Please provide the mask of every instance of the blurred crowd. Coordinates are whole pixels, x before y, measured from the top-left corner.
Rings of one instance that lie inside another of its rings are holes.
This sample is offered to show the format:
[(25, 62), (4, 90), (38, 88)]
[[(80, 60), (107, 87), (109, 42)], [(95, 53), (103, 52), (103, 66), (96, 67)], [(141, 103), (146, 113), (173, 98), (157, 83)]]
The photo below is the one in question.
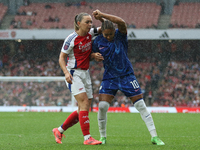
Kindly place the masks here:
[(157, 105), (167, 106), (171, 106), (196, 107), (200, 106), (200, 98), (199, 100), (200, 95), (200, 91), (199, 87), (200, 83), (200, 67), (198, 63), (194, 62), (181, 62), (169, 61), (166, 69), (164, 75), (157, 92), (157, 95), (153, 104), (153, 106), (159, 106)]
[[(200, 81), (199, 77), (200, 73), (200, 67), (198, 63), (200, 57), (193, 48), (192, 44), (185, 44), (185, 41), (181, 48), (177, 48), (178, 43), (169, 43), (168, 45), (159, 43), (154, 44), (153, 48), (149, 49), (151, 42), (144, 41), (135, 43), (130, 42), (129, 53), (130, 60), (133, 65), (134, 72), (143, 92), (145, 101), (148, 106), (190, 106), (195, 107), (200, 106), (199, 101), (200, 91), (199, 89)], [(15, 43), (14, 49), (8, 44), (0, 43), (0, 76), (64, 76), (58, 62), (58, 58), (62, 44), (62, 41), (42, 41), (30, 41), (26, 43), (20, 42)], [(47, 82), (40, 80), (38, 81), (21, 82), (11, 81), (0, 81), (0, 105), (7, 106), (71, 106), (71, 95), (66, 86), (65, 81), (49, 81)], [(100, 86), (104, 71), (102, 63), (91, 61), (90, 66), (90, 71), (93, 87), (94, 96), (93, 101), (93, 107), (98, 106), (98, 91)], [(124, 96), (125, 95), (118, 90), (116, 97), (115, 97), (111, 106), (118, 107), (128, 107), (133, 105), (128, 98)]]

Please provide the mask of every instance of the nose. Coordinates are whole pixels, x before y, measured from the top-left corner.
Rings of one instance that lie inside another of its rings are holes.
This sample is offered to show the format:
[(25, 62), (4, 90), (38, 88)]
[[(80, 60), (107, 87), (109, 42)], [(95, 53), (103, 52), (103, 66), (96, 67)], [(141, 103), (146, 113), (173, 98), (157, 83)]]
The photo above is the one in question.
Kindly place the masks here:
[(89, 22), (89, 26), (92, 26), (92, 22)]

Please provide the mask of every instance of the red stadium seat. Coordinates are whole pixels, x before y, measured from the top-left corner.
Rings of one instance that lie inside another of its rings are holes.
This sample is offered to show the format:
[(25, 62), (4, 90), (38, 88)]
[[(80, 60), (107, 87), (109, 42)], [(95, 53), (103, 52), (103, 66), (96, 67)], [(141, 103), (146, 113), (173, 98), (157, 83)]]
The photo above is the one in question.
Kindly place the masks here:
[[(135, 23), (136, 27), (139, 28), (144, 28), (148, 27), (152, 25), (157, 25), (160, 12), (161, 9), (159, 5), (157, 5), (154, 3), (90, 3), (89, 2), (87, 6), (80, 6), (79, 8), (76, 6), (65, 7), (64, 3), (53, 3), (55, 4), (48, 3), (50, 5), (54, 7), (50, 9), (45, 9), (45, 6), (47, 3), (32, 3), (28, 6), (22, 6), (19, 8), (19, 12), (23, 11), (23, 10), (27, 12), (29, 11), (33, 12), (37, 12), (37, 14), (34, 19), (35, 19), (37, 23), (37, 27), (40, 26), (44, 28), (48, 28), (55, 27), (56, 23), (52, 22), (44, 23), (44, 20), (51, 16), (53, 19), (57, 16), (59, 17), (60, 21), (59, 25), (58, 23), (59, 28), (63, 27), (64, 26), (67, 28), (72, 28), (74, 27), (73, 23), (74, 17), (77, 14), (81, 12), (86, 12), (90, 14), (92, 14), (92, 10), (98, 9), (104, 12), (116, 15), (122, 17), (128, 24)], [(27, 16), (16, 16), (15, 19), (19, 19), (23, 21), (24, 24), (26, 19), (27, 21)], [(96, 27), (101, 25), (101, 23), (93, 18), (93, 23)]]
[(195, 28), (196, 24), (198, 23), (198, 19), (200, 7), (200, 3), (181, 3), (177, 6), (174, 6), (170, 23), (173, 25), (177, 23), (180, 26), (184, 26), (190, 28)]

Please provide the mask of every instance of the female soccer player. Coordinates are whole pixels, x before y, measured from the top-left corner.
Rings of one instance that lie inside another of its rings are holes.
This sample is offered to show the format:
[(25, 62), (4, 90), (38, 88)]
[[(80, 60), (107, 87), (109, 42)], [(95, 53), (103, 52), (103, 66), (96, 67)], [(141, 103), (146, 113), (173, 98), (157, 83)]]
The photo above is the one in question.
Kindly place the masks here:
[[(56, 142), (60, 144), (63, 136), (64, 136), (63, 132), (76, 123), (80, 122), (81, 129), (84, 136), (84, 145), (97, 145), (103, 142), (96, 140), (92, 138), (89, 131), (90, 125), (88, 114), (91, 103), (93, 96), (92, 89), (91, 80), (88, 69), (89, 67), (90, 56), (92, 48), (92, 37), (100, 31), (92, 27), (92, 19), (90, 15), (86, 13), (81, 13), (77, 15), (76, 14), (74, 23), (75, 27), (75, 31), (68, 36), (65, 40), (63, 44), (59, 58), (59, 63), (65, 75), (65, 79), (67, 86), (78, 103), (78, 110), (71, 113), (61, 126), (52, 130), (54, 134)], [(66, 59), (68, 56), (67, 67), (66, 64)], [(98, 58), (97, 54), (94, 58)], [(100, 58), (103, 56), (98, 57)]]
[[(97, 20), (101, 19), (105, 19), (101, 27), (102, 34), (96, 37), (93, 43), (92, 48), (93, 52), (97, 52), (101, 53), (104, 58), (103, 62), (105, 71), (104, 72), (103, 79), (100, 87), (99, 94), (100, 94), (99, 101), (98, 121), (100, 136), (101, 136), (100, 140), (104, 145), (106, 142), (106, 129), (107, 115), (107, 111), (117, 91), (120, 90), (133, 102), (135, 108), (140, 112), (141, 116), (145, 123), (152, 137), (151, 142), (158, 145), (164, 145), (164, 142), (159, 139), (157, 135), (153, 119), (150, 113), (147, 109), (143, 99), (142, 93), (140, 87), (136, 78), (130, 61), (127, 56), (128, 45), (127, 36), (127, 30), (125, 21), (121, 18), (116, 16), (100, 12), (99, 10), (93, 11), (93, 15)], [(115, 29), (113, 23), (117, 24), (118, 28), (119, 29)]]

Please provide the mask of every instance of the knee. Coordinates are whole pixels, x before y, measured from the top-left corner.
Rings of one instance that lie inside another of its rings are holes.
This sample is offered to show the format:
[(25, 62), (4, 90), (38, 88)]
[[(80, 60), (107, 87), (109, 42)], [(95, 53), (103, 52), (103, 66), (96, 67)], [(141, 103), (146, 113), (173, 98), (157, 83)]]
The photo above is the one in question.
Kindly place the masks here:
[(99, 104), (99, 110), (103, 111), (107, 111), (110, 105), (108, 102), (104, 101), (100, 101)]
[(144, 100), (141, 100), (137, 101), (134, 105), (135, 108), (139, 110), (143, 110), (146, 109), (146, 104), (145, 106)]

